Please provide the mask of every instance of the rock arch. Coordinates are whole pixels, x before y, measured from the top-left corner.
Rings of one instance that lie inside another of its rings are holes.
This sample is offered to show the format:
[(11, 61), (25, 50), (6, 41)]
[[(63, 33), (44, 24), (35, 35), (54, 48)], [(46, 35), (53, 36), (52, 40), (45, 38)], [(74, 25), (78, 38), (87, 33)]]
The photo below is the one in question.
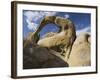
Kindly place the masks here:
[[(36, 42), (39, 46), (46, 47), (50, 48), (60, 46), (64, 46), (64, 48), (66, 52), (67, 54), (68, 52), (68, 56), (70, 52), (74, 41), (76, 37), (76, 34), (75, 27), (72, 21), (68, 19), (62, 18), (64, 17), (52, 16), (48, 16), (44, 17), (44, 18), (41, 22), (37, 30), (30, 35), (29, 39), (27, 39), (24, 45), (24, 47), (25, 47), (29, 46), (27, 45), (31, 43), (32, 44), (36, 44)], [(42, 30), (45, 25), (49, 24), (50, 23), (56, 24), (59, 29), (60, 27), (60, 32), (59, 30), (58, 34), (55, 35), (51, 37), (46, 38), (39, 40), (39, 36), (38, 33)], [(66, 53), (65, 55), (67, 55)]]
[(58, 32), (64, 31), (62, 30), (72, 29), (74, 34), (76, 34), (75, 31), (75, 27), (72, 21), (68, 19), (62, 18), (64, 17), (52, 16), (48, 16), (44, 17), (44, 18), (41, 22), (38, 28), (35, 33), (36, 34), (40, 32), (44, 26), (50, 23), (56, 24), (59, 29), (60, 27), (60, 31)]
[(67, 52), (63, 55), (68, 56), (69, 56), (69, 54), (71, 50), (73, 43), (76, 37), (76, 34), (75, 27), (72, 21), (71, 20), (56, 16), (46, 16), (41, 22), (39, 27), (36, 32), (37, 33), (39, 33), (45, 25), (50, 24), (48, 23), (53, 23), (57, 25), (60, 29), (58, 33), (59, 34), (54, 35), (54, 36), (46, 38), (39, 40), (37, 44), (43, 47), (54, 48), (60, 46), (64, 46), (62, 47), (66, 50), (63, 51)]

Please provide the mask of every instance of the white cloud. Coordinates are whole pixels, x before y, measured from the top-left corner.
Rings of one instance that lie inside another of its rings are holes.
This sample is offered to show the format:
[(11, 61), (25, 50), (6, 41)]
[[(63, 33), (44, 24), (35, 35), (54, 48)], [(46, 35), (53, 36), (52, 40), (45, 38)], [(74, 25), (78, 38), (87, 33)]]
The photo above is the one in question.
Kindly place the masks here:
[(57, 14), (57, 12), (44, 12), (44, 15), (47, 16), (53, 16)]
[(27, 17), (26, 21), (28, 24), (28, 26), (27, 26), (30, 30), (34, 30), (35, 32), (36, 28), (37, 30), (38, 24), (36, 24), (36, 20), (37, 22), (38, 20), (43, 18), (45, 16), (53, 16), (57, 14), (57, 12), (51, 12), (45, 11), (47, 12), (41, 11), (33, 11), (35, 12), (31, 11), (28, 11), (23, 14)]
[(27, 19), (26, 21), (28, 24), (27, 28), (28, 26), (28, 29), (36, 31), (38, 24), (31, 22)]
[(34, 12), (32, 11), (28, 11), (23, 14), (27, 17), (28, 20), (29, 18), (29, 21), (33, 21), (31, 20), (36, 21), (42, 17), (42, 16), (39, 12), (35, 11)]
[(28, 11), (23, 14), (26, 16), (31, 22), (31, 20), (36, 21), (41, 18), (45, 16), (52, 16), (56, 15), (57, 12), (51, 12), (45, 11), (47, 12), (39, 11), (33, 11), (35, 12), (31, 11)]
[(89, 25), (88, 27), (86, 27), (80, 30), (77, 30), (76, 33), (78, 36), (81, 32), (82, 33), (86, 32), (89, 33), (90, 29)]
[(66, 14), (63, 16), (67, 19), (71, 16), (68, 14)]

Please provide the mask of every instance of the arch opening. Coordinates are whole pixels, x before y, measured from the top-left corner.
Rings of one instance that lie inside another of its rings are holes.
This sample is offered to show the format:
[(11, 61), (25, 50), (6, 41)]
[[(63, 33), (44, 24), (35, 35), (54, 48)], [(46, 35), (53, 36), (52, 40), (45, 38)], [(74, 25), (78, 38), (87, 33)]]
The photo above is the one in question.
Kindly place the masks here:
[(41, 30), (38, 34), (40, 35), (40, 39), (42, 39), (46, 37), (52, 36), (57, 33), (60, 32), (60, 27), (57, 25), (53, 23), (48, 23), (50, 24), (46, 24)]

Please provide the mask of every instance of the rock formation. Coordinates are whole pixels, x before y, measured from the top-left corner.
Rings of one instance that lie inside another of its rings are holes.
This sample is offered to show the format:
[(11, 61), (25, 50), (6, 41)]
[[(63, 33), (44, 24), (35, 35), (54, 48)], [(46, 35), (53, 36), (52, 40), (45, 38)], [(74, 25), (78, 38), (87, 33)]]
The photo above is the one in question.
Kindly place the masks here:
[[(91, 64), (91, 56), (90, 51), (91, 41), (91, 37), (90, 35), (86, 33), (78, 35), (76, 39), (76, 34), (75, 27), (72, 21), (71, 20), (60, 17), (54, 16), (46, 16), (41, 22), (38, 28), (35, 32), (30, 33), (26, 40), (24, 40), (24, 47), (23, 52), (24, 56), (23, 57), (23, 67), (24, 69), (37, 68), (46, 68), (57, 67), (80, 66), (90, 66)], [(57, 25), (60, 28), (58, 33), (54, 33), (52, 32), (45, 34), (43, 39), (40, 39), (39, 33), (46, 24), (50, 24), (48, 23), (53, 23)]]
[(23, 59), (24, 63), (23, 61), (23, 68), (25, 69), (40, 68), (46, 68), (61, 67), (68, 67), (69, 66), (67, 62), (66, 62), (62, 59), (59, 57), (53, 54), (54, 53), (56, 52), (50, 50), (46, 48), (41, 47), (37, 45), (38, 46), (35, 45), (34, 47), (30, 48), (24, 48), (23, 52), (24, 56)]
[(51, 37), (57, 34), (58, 33), (51, 32), (49, 32), (43, 36), (43, 38), (50, 37)]
[(39, 40), (37, 44), (42, 47), (45, 47), (53, 49), (58, 48), (58, 50), (61, 48), (59, 47), (65, 48), (65, 50), (60, 49), (62, 50), (59, 51), (61, 51), (63, 55), (67, 55), (64, 53), (66, 49), (68, 52), (66, 53), (69, 55), (74, 41), (76, 37), (75, 27), (72, 21), (71, 20), (60, 17), (50, 16), (48, 16), (44, 18), (41, 23), (39, 27), (36, 32), (39, 32), (41, 28), (42, 30), (43, 26), (49, 23), (53, 23), (57, 25), (58, 25), (58, 26), (60, 29), (60, 31), (55, 35), (51, 37), (47, 37), (43, 39)]
[(73, 45), (72, 50), (70, 56), (70, 57), (67, 62), (69, 63), (69, 66), (90, 66), (91, 64), (91, 51), (90, 53), (91, 49), (90, 51), (91, 47), (90, 49), (91, 44), (89, 43), (91, 43), (89, 39), (90, 39), (90, 35), (85, 33), (84, 34), (80, 34), (76, 39)]
[(39, 35), (37, 34), (34, 33), (36, 32), (31, 32), (27, 35), (29, 36), (25, 39), (27, 40), (24, 40), (24, 42), (23, 47), (26, 48), (30, 46), (31, 45), (36, 45), (36, 43), (39, 39)]

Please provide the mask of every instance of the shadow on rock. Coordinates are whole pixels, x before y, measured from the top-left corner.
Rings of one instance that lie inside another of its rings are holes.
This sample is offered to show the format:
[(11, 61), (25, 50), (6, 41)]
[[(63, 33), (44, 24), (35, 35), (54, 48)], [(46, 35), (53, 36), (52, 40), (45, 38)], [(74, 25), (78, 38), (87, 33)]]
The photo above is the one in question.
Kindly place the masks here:
[(68, 67), (68, 63), (65, 62), (65, 61), (53, 54), (52, 53), (54, 52), (51, 53), (48, 48), (44, 48), (37, 45), (38, 46), (35, 46), (31, 48), (24, 48), (23, 51), (23, 56), (24, 54), (23, 59), (23, 68), (26, 69), (31, 69), (36, 68), (34, 69), (39, 68), (47, 68), (62, 67)]

